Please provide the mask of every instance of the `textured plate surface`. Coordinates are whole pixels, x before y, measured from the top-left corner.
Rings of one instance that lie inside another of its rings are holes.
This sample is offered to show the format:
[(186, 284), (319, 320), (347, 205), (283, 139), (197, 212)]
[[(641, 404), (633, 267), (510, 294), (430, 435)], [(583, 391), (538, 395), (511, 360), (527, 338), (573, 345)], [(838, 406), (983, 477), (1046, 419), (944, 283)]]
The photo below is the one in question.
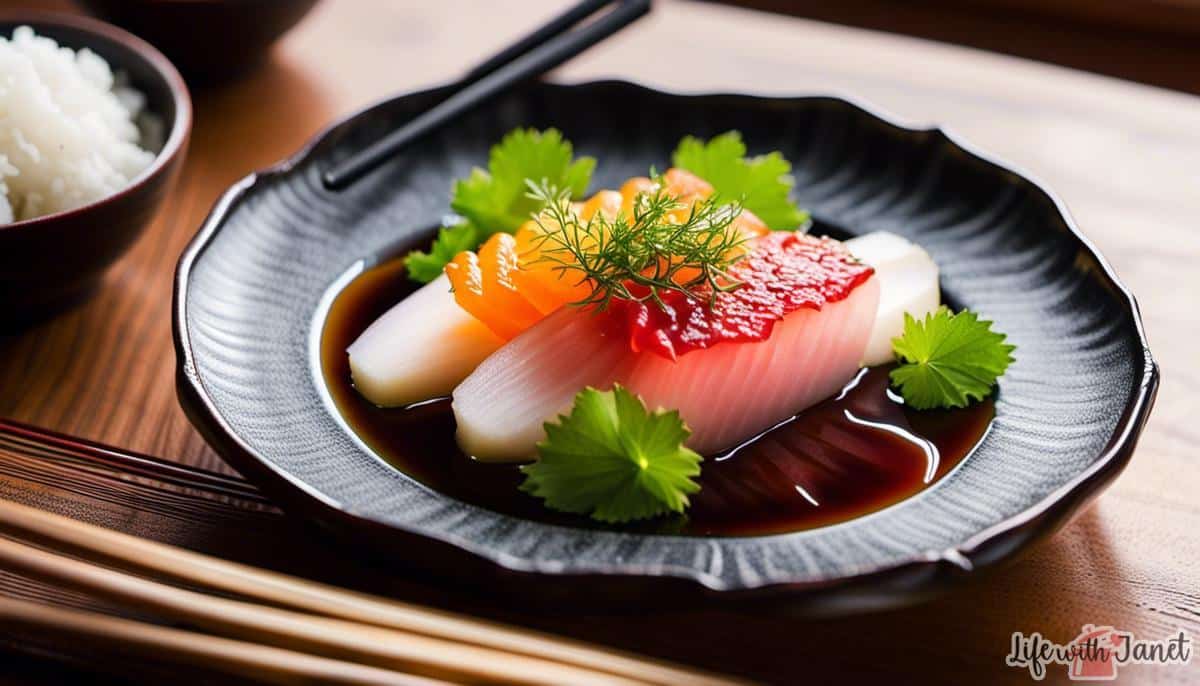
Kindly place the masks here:
[[(1158, 379), (1132, 298), (1050, 195), (1026, 178), (967, 149), (939, 130), (909, 130), (843, 100), (819, 97), (677, 96), (615, 81), (569, 86), (536, 84), (416, 145), (384, 169), (340, 195), (322, 190), (318, 174), (335, 161), (430, 105), (437, 91), (404, 96), (374, 107), (334, 127), (291, 161), (237, 184), (221, 201), (183, 258), (177, 275), (175, 327), (181, 398), (196, 424), (228, 459), (296, 509), (390, 549), (414, 564), (474, 575), (503, 570), (564, 574), (565, 589), (637, 590), (722, 591), (724, 596), (783, 591), (832, 609), (903, 600), (1002, 559), (1060, 524), (1125, 465), (1153, 400)], [(489, 146), (515, 126), (556, 127), (599, 164), (592, 188), (607, 187), (666, 162), (679, 137), (741, 130), (753, 153), (778, 149), (795, 164), (796, 196), (818, 221), (814, 230), (893, 231), (921, 243), (940, 264), (946, 297), (989, 317), (1018, 347), (1017, 361), (1003, 379), (994, 425), (975, 454), (931, 489), (891, 508), (837, 526), (774, 536), (713, 539), (580, 530), (510, 518), (439, 495), (387, 465), (356, 440), (325, 403), (314, 352), (324, 307), (338, 280), (398, 251), (423, 244), (446, 211), (451, 180), (486, 160)], [(494, 574), (518, 584), (537, 581), (537, 574)]]

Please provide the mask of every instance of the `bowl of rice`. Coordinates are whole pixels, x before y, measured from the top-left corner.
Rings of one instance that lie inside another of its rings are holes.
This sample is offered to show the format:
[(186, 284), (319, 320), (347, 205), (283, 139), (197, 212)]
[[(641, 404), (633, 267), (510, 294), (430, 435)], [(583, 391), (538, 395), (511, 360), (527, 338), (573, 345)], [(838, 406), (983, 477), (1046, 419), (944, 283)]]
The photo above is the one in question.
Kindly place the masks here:
[(109, 266), (129, 248), (155, 216), (181, 167), (191, 125), (191, 104), (185, 83), (171, 63), (152, 46), (120, 29), (93, 19), (63, 15), (0, 12), (0, 330), (47, 315), (93, 291)]

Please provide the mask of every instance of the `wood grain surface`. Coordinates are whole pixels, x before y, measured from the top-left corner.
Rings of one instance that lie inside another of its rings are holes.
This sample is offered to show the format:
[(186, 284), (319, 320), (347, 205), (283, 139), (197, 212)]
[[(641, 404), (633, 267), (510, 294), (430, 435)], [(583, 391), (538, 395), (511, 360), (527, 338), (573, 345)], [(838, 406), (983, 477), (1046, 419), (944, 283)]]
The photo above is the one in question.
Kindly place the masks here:
[[(653, 644), (645, 649), (784, 682), (810, 675), (922, 676), (945, 682), (1011, 683), (1024, 677), (1002, 664), (1012, 631), (1037, 632), (1064, 643), (1085, 623), (1110, 624), (1155, 639), (1182, 627), (1200, 639), (1200, 474), (1194, 464), (1200, 426), (1193, 418), (1200, 381), (1195, 342), (1200, 335), (1200, 270), (1200, 98), (957, 47), (711, 5), (660, 1), (653, 16), (554, 74), (566, 82), (614, 76), (678, 91), (736, 90), (785, 94), (834, 92), (867, 102), (919, 124), (943, 125), (980, 147), (1014, 163), (1059, 192), (1086, 233), (1138, 297), (1163, 378), (1158, 404), (1131, 465), (1114, 486), (1069, 527), (1010, 567), (957, 592), (917, 608), (829, 622), (804, 622), (759, 616), (689, 615), (654, 623), (655, 633), (629, 631), (629, 618), (575, 617), (560, 624), (577, 635), (618, 644), (638, 638)], [(210, 469), (228, 470), (185, 420), (175, 401), (169, 311), (174, 261), (222, 190), (239, 177), (288, 155), (332, 119), (393, 93), (445, 81), (557, 10), (557, 2), (441, 0), (437, 3), (328, 0), (278, 46), (271, 60), (232, 85), (195, 92), (196, 125), (182, 181), (153, 227), (109, 275), (104, 290), (83, 306), (0, 342), (0, 415)], [(1200, 657), (1189, 668), (1128, 667), (1121, 681), (1187, 684), (1200, 672)]]
[(970, 46), (1188, 92), (1200, 95), (1200, 5), (1193, 0), (994, 0), (915, 0), (899, 3), (889, 0), (722, 0), (731, 4), (830, 22)]

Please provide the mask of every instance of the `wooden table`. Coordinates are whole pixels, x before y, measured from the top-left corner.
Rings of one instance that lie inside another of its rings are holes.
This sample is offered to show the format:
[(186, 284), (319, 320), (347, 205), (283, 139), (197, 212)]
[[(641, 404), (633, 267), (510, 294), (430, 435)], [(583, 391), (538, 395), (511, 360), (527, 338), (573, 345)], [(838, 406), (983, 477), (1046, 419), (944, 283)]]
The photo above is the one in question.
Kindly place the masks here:
[[(1065, 530), (1018, 562), (966, 588), (917, 608), (818, 623), (763, 616), (726, 617), (697, 612), (636, 619), (588, 617), (553, 624), (560, 630), (777, 681), (851, 674), (882, 678), (905, 676), (957, 683), (1008, 683), (1028, 677), (1002, 663), (1012, 631), (1036, 632), (1065, 643), (1086, 623), (1108, 624), (1156, 639), (1183, 627), (1200, 640), (1200, 473), (1195, 466), (1200, 369), (1194, 347), (1200, 331), (1200, 98), (971, 50), (718, 6), (670, 1), (660, 3), (653, 16), (553, 75), (567, 82), (614, 76), (681, 91), (734, 90), (787, 94), (833, 92), (851, 95), (919, 124), (941, 124), (1043, 180), (1060, 193), (1083, 228), (1138, 296), (1163, 377), (1158, 403), (1132, 464), (1111, 489)], [(104, 290), (86, 305), (19, 335), (0, 339), (0, 415), (206, 468), (228, 469), (190, 426), (175, 401), (169, 309), (174, 261), (222, 190), (243, 175), (289, 154), (331, 120), (387, 95), (446, 80), (555, 11), (558, 2), (441, 0), (433, 4), (328, 0), (278, 46), (272, 59), (238, 83), (194, 93), (197, 121), (181, 184), (146, 237), (110, 272)], [(1199, 656), (1189, 667), (1127, 667), (1123, 679), (1183, 684), (1200, 674)]]

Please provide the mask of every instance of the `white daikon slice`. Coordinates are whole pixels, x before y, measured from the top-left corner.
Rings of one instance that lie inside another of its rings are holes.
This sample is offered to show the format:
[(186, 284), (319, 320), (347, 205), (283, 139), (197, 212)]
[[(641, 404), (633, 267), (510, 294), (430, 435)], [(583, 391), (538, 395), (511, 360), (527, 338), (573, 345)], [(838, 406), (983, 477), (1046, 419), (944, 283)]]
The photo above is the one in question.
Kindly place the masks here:
[(880, 230), (844, 242), (852, 254), (873, 267), (880, 282), (880, 296), (877, 314), (862, 364), (869, 366), (884, 364), (894, 359), (892, 339), (903, 334), (904, 313), (920, 318), (938, 308), (940, 299), (938, 267), (929, 255), (919, 246), (898, 235)]
[(354, 384), (367, 399), (380, 406), (399, 406), (447, 395), (489, 355), (503, 345), (503, 341), (455, 302), (447, 276), (442, 275), (395, 305), (369, 327), (347, 350)]

